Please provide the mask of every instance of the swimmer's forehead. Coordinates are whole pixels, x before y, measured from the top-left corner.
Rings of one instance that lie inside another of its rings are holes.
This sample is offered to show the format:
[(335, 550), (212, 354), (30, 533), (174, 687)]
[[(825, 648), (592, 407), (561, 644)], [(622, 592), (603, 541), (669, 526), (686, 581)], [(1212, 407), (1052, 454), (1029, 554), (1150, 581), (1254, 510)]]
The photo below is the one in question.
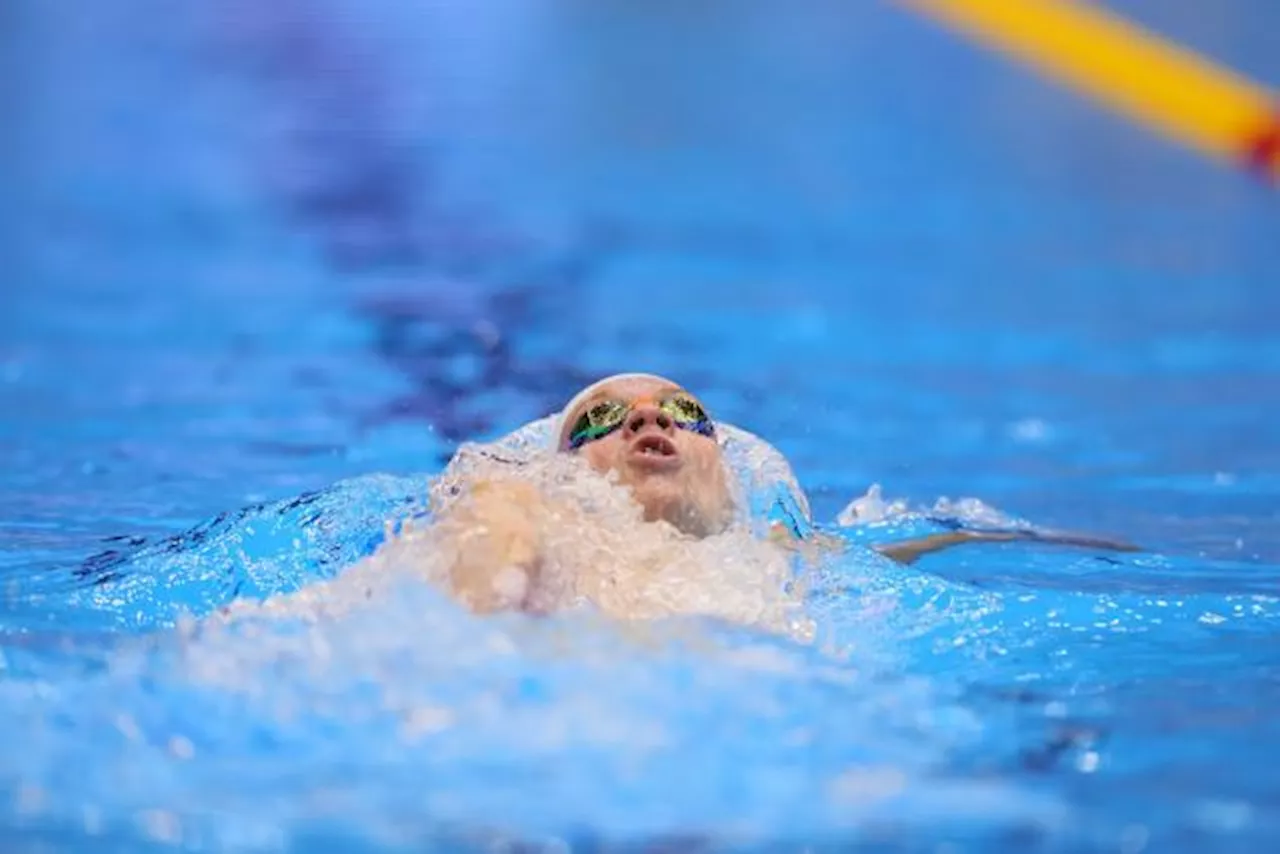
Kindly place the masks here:
[(670, 381), (645, 378), (627, 378), (606, 383), (586, 395), (574, 408), (575, 412), (586, 410), (598, 403), (607, 400), (617, 400), (630, 401), (640, 397), (649, 396), (659, 398), (678, 393), (696, 397), (679, 385)]

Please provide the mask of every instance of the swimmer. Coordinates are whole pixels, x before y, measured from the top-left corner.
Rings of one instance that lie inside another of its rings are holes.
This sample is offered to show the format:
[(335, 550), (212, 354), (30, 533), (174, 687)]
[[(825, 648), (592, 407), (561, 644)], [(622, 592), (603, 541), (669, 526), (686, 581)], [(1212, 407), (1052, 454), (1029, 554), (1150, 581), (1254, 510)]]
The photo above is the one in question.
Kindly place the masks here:
[[(717, 423), (697, 397), (673, 381), (649, 374), (623, 374), (604, 379), (579, 392), (550, 423), (541, 457), (563, 462), (558, 475), (539, 479), (497, 457), (450, 480), (449, 498), (436, 508), (434, 550), (445, 555), (439, 578), (462, 603), (479, 613), (501, 610), (547, 611), (566, 601), (587, 599), (606, 610), (630, 616), (644, 599), (639, 593), (621, 593), (620, 577), (655, 575), (666, 554), (696, 543), (728, 536), (740, 514), (724, 449), (724, 432), (734, 428)], [(1049, 535), (1026, 531), (954, 531), (876, 547), (880, 553), (902, 564), (959, 544), (1023, 540), (1095, 548), (1134, 550), (1129, 545), (1084, 537)], [(769, 533), (767, 546), (777, 552), (794, 551), (804, 545), (787, 525), (775, 525)], [(591, 501), (608, 502), (601, 487), (632, 502), (634, 515), (592, 513)], [(597, 491), (585, 503), (563, 485), (574, 478)], [(651, 564), (642, 572), (618, 562)]]

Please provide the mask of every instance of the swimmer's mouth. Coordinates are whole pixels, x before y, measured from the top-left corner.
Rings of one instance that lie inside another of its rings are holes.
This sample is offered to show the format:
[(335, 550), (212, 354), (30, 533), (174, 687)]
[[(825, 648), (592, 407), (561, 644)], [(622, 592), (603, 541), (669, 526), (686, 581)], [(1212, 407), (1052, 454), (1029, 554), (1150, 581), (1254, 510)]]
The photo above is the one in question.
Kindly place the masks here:
[(678, 462), (678, 451), (673, 441), (664, 435), (656, 434), (649, 434), (636, 439), (631, 446), (631, 458), (649, 464), (665, 464)]

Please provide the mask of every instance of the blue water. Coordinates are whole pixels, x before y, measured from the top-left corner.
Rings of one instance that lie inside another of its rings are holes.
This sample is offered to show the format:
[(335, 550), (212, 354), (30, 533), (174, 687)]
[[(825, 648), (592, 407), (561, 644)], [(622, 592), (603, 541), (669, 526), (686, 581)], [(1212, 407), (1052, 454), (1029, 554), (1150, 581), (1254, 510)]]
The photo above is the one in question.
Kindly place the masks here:
[[(187, 11), (155, 0), (70, 9), (30, 1), (6, 4), (0, 339), (0, 829), (4, 851), (318, 851), (533, 848), (1203, 851), (1268, 851), (1279, 838), (1280, 445), (1274, 424), (1280, 413), (1280, 208), (1274, 191), (1166, 143), (887, 4), (569, 3), (233, 2)], [(1149, 548), (1136, 558), (1011, 545), (958, 550), (901, 570), (858, 551), (830, 566), (811, 603), (823, 642), (813, 648), (717, 624), (624, 629), (584, 619), (469, 618), (429, 589), (410, 586), (343, 618), (207, 627), (198, 619), (237, 598), (297, 590), (339, 573), (375, 542), (386, 519), (409, 514), (460, 440), (495, 437), (553, 409), (598, 374), (635, 369), (668, 373), (701, 394), (718, 416), (767, 437), (790, 458), (824, 528), (864, 543), (932, 529), (918, 514), (842, 530), (836, 516), (871, 486), (937, 518), (974, 518), (963, 497), (1023, 521), (1125, 537)], [(1279, 15), (1267, 0), (1201, 3), (1127, 0), (1119, 9), (1263, 81), (1280, 82)]]

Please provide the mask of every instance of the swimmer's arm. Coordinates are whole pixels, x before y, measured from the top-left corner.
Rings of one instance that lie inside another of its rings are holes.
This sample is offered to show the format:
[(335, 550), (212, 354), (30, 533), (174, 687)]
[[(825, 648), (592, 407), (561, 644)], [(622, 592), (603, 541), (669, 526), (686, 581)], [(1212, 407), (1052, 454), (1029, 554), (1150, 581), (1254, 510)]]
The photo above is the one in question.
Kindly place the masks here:
[[(1124, 552), (1139, 552), (1141, 548), (1128, 543), (1089, 536), (1060, 533), (1044, 533), (1026, 530), (990, 531), (957, 530), (940, 533), (896, 543), (872, 546), (876, 551), (904, 565), (912, 564), (922, 556), (969, 543), (1027, 542)], [(771, 531), (771, 538), (775, 543), (794, 550), (801, 550), (805, 544), (786, 525), (776, 524)], [(848, 543), (837, 537), (823, 534), (816, 534), (808, 538), (810, 547), (817, 552), (842, 550)]]
[(537, 583), (542, 563), (543, 541), (541, 531), (546, 513), (542, 496), (531, 483), (513, 480), (483, 480), (472, 485), (468, 493), (453, 504), (438, 520), (446, 553), (450, 555), (447, 580), (454, 595), (473, 611), (484, 613), (502, 610), (521, 610), (527, 607), (530, 595)]
[(875, 547), (880, 553), (902, 564), (911, 564), (924, 555), (969, 543), (1027, 542), (1124, 552), (1136, 552), (1142, 549), (1129, 543), (1081, 535), (1048, 533), (1029, 531), (976, 531), (956, 530), (891, 544), (880, 545)]

